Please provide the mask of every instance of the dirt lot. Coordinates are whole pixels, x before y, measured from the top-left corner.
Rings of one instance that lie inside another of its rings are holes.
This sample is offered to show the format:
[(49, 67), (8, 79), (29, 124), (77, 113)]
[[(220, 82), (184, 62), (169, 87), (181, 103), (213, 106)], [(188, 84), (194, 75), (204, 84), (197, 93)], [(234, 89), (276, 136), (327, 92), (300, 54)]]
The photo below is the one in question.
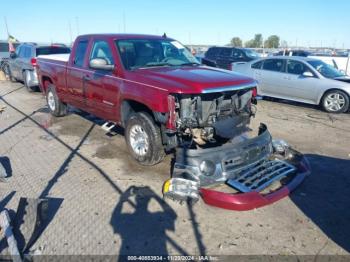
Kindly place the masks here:
[[(59, 207), (49, 224), (30, 250), (45, 254), (82, 254), (86, 255), (115, 254), (209, 254), (213, 255), (228, 254), (296, 254), (300, 255), (349, 254), (350, 250), (350, 114), (334, 115), (326, 114), (313, 107), (283, 102), (259, 101), (258, 113), (251, 126), (256, 128), (260, 122), (266, 123), (274, 137), (286, 139), (292, 146), (306, 154), (314, 171), (292, 195), (272, 205), (252, 211), (242, 212), (227, 211), (207, 206), (201, 201), (192, 207), (162, 200), (161, 188), (164, 181), (169, 177), (171, 156), (157, 166), (145, 168), (138, 165), (128, 155), (121, 130), (117, 130), (112, 136), (100, 128), (102, 121), (86, 114), (73, 110), (69, 116), (57, 119), (48, 114), (44, 99), (40, 93), (29, 93), (19, 84), (0, 82), (0, 106), (7, 106), (0, 116), (0, 161), (10, 167), (11, 175), (5, 182), (0, 182), (0, 208), (16, 209), (20, 197), (47, 198), (57, 202)], [(132, 186), (137, 192), (137, 198), (128, 194)], [(3, 249), (1, 254), (6, 254), (7, 250)]]

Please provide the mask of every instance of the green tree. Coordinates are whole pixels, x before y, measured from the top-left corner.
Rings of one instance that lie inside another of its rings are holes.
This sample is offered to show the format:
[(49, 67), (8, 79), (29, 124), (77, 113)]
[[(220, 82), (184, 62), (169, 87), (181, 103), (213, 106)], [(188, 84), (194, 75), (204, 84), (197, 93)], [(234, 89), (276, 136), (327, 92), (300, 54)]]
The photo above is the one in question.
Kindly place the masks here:
[(263, 40), (262, 38), (262, 34), (255, 34), (254, 39), (248, 40), (250, 41), (245, 42), (245, 47), (252, 48), (257, 48), (262, 47)]
[(280, 45), (280, 40), (279, 36), (275, 35), (270, 35), (272, 36), (269, 36), (267, 40), (265, 42), (265, 47), (268, 48), (278, 48)]
[(242, 47), (242, 43), (243, 44), (241, 39), (238, 37), (233, 37), (231, 40), (230, 44), (232, 45), (230, 46), (237, 47)]

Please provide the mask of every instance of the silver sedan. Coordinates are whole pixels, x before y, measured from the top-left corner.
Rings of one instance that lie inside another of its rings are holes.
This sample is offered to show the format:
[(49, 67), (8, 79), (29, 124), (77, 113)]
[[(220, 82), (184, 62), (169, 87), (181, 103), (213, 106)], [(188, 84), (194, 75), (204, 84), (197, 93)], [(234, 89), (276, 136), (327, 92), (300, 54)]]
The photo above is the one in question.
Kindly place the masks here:
[(320, 105), (328, 112), (337, 113), (345, 112), (349, 110), (350, 91), (350, 77), (345, 75), (333, 67), (320, 60), (306, 57), (278, 57), (264, 58), (245, 63), (232, 63), (232, 69), (233, 71), (255, 78), (258, 82), (258, 94), (262, 96), (267, 96), (296, 101), (306, 103)]

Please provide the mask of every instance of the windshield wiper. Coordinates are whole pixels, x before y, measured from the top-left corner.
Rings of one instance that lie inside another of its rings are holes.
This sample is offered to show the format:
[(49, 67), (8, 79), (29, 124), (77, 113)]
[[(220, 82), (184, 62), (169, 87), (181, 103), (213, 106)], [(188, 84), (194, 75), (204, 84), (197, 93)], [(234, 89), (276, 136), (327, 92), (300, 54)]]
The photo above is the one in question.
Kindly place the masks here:
[(158, 67), (165, 66), (174, 66), (171, 64), (167, 63), (163, 62), (165, 63), (150, 63), (136, 68), (139, 69), (150, 67), (156, 67), (160, 66)]
[(198, 66), (201, 64), (199, 63), (193, 62), (190, 62), (186, 63), (180, 64), (180, 66)]

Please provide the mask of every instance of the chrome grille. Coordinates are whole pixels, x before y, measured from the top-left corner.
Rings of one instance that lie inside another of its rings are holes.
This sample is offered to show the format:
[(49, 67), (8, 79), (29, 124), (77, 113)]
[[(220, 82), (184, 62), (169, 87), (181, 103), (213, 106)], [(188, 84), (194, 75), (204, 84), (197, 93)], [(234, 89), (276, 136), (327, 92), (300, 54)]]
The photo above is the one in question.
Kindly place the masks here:
[(249, 166), (238, 171), (233, 178), (227, 180), (227, 182), (229, 185), (242, 192), (259, 191), (263, 190), (274, 182), (283, 178), (294, 172), (296, 169), (295, 167), (283, 161), (279, 160), (262, 160), (250, 165)]

